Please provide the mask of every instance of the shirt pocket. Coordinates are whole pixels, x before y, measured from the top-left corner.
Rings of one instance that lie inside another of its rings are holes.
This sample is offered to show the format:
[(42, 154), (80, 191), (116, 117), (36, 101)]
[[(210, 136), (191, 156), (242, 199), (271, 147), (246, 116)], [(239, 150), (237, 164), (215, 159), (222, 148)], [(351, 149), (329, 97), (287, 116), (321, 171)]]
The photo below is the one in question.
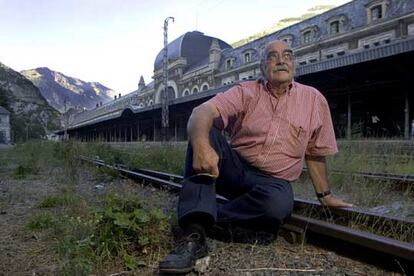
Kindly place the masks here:
[(306, 148), (308, 141), (308, 131), (301, 126), (298, 126), (293, 124), (286, 121), (285, 120), (286, 126), (286, 147), (285, 145), (286, 154), (290, 157), (298, 158), (302, 158), (305, 154)]

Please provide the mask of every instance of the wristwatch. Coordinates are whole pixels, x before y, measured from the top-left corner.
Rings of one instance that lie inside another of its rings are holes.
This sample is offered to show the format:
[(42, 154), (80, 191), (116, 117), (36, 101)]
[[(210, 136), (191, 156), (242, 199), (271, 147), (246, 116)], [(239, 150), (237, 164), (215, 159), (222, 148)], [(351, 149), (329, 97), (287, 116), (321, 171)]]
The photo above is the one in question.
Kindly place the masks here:
[(319, 199), (331, 194), (331, 192), (332, 191), (328, 190), (321, 193), (318, 193), (317, 191), (316, 195), (318, 199)]

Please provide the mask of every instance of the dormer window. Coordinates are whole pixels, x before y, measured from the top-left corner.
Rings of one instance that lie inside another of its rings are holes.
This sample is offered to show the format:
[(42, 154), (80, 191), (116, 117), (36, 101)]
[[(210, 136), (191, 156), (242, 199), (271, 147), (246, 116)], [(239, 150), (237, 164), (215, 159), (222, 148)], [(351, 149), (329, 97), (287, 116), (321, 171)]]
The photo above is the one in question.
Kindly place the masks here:
[(228, 70), (232, 69), (234, 65), (234, 58), (230, 58), (226, 60), (225, 65), (225, 69)]
[(330, 34), (333, 35), (339, 33), (339, 21), (334, 21), (330, 23)]
[(252, 53), (248, 52), (244, 54), (244, 63), (249, 63), (251, 60), (251, 54)]
[(307, 31), (303, 33), (303, 42), (304, 44), (308, 43), (312, 41), (312, 36), (310, 35), (312, 35), (311, 31)]
[(302, 44), (307, 44), (315, 41), (316, 40), (319, 29), (316, 25), (303, 29), (301, 32), (302, 36)]
[(367, 15), (367, 19), (368, 23), (371, 23), (384, 18), (387, 16), (387, 11), (389, 4), (390, 0), (372, 0), (374, 1), (370, 1), (366, 6), (365, 4)]
[(382, 18), (383, 17), (382, 6), (380, 5), (378, 5), (371, 8), (371, 21), (374, 21)]
[(346, 15), (344, 14), (338, 14), (340, 15), (335, 15), (326, 20), (327, 25), (327, 28), (329, 35), (336, 35), (336, 34), (344, 32), (347, 28), (348, 23), (348, 19)]

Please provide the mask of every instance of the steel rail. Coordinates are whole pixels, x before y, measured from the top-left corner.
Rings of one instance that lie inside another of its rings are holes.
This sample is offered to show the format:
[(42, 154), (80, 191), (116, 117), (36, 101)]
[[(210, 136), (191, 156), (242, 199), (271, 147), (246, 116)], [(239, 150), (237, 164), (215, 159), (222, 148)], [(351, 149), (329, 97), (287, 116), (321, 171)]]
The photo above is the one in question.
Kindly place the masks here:
[[(347, 242), (355, 245), (360, 246), (398, 258), (401, 258), (403, 261), (414, 262), (414, 243), (408, 243), (359, 230), (354, 229), (344, 226), (326, 222), (296, 214), (293, 214), (291, 220), (288, 222), (287, 229), (304, 229), (304, 234), (307, 235), (310, 233), (319, 234)], [(160, 188), (164, 188), (178, 193), (183, 185), (166, 179), (167, 177), (177, 180), (183, 178), (180, 176), (166, 173), (162, 173), (152, 170), (147, 170), (141, 169), (131, 170), (121, 165), (110, 165), (101, 160), (97, 160), (89, 158), (81, 157), (81, 159), (88, 161), (100, 166), (104, 166), (118, 171), (123, 175), (129, 178), (142, 180), (150, 182)], [(223, 203), (227, 202), (227, 199), (217, 194), (217, 200)], [(309, 202), (305, 200), (299, 200), (295, 199), (295, 204), (308, 204)], [(349, 211), (347, 208), (340, 211)], [(315, 206), (319, 205), (312, 202)], [(340, 209), (331, 209), (335, 211)], [(355, 209), (353, 212), (357, 212)]]
[[(354, 218), (358, 216), (363, 216), (366, 223), (373, 223), (382, 224), (387, 221), (393, 224), (409, 224), (414, 226), (414, 220), (408, 219), (404, 219), (397, 217), (393, 216), (381, 215), (377, 213), (360, 208), (356, 207), (343, 209), (333, 208), (327, 208), (323, 206), (317, 201), (309, 200), (305, 199), (295, 198), (294, 205), (295, 210), (299, 210), (310, 209), (320, 210), (324, 209), (329, 211), (323, 213), (334, 215), (340, 217), (345, 217), (348, 219)], [(171, 181), (179, 183), (183, 180), (183, 177), (179, 175), (147, 169), (135, 169), (128, 169), (134, 172), (164, 180)], [(92, 162), (97, 162), (103, 165), (106, 163), (102, 160), (96, 159), (87, 159)], [(126, 168), (125, 166), (121, 165), (114, 165), (118, 168)]]
[[(406, 183), (410, 183), (414, 182), (414, 175), (403, 175), (388, 173), (381, 173), (361, 172), (347, 171), (332, 169), (330, 169), (329, 172), (335, 174), (350, 174), (356, 176), (364, 177), (369, 178), (373, 178), (387, 180), (397, 181)], [(304, 173), (308, 170), (305, 166), (303, 169)]]
[[(377, 213), (366, 210), (361, 208), (353, 207), (354, 208), (338, 209), (329, 209), (330, 213), (334, 214), (338, 216), (349, 218), (354, 218), (360, 214), (368, 219), (367, 223), (375, 221), (377, 223), (381, 223), (384, 221), (389, 221), (394, 224), (401, 223), (405, 223), (414, 224), (414, 220), (407, 219), (403, 219), (396, 217), (392, 216), (380, 215)], [(179, 175), (168, 173), (147, 169), (131, 169), (132, 171), (155, 177), (166, 180), (177, 182), (181, 182), (183, 179), (183, 177)], [(295, 198), (295, 209), (300, 210), (298, 209), (313, 208), (318, 209), (324, 208), (319, 202), (305, 199)]]

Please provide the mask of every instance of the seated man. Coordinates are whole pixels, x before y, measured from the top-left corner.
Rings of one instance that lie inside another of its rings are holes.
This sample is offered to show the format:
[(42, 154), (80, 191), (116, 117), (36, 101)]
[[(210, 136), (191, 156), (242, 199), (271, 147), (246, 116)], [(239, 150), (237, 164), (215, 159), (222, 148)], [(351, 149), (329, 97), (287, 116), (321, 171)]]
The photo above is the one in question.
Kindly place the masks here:
[[(330, 194), (325, 157), (337, 153), (337, 148), (329, 108), (326, 100), (318, 90), (293, 81), (294, 71), (294, 54), (287, 44), (281, 41), (275, 41), (267, 45), (261, 64), (262, 75), (266, 78), (256, 81), (247, 81), (238, 84), (194, 109), (188, 123), (189, 144), (187, 152), (184, 175), (185, 179), (178, 203), (178, 221), (187, 238), (159, 264), (160, 272), (182, 273), (191, 271), (196, 259), (207, 255), (206, 231), (218, 222), (230, 222), (274, 231), (290, 217), (293, 209), (293, 194), (290, 182), (298, 178), (301, 173), (305, 158), (318, 199), (324, 205), (334, 207), (348, 207), (353, 206)], [(221, 131), (229, 125), (232, 126), (231, 146), (228, 144)], [(229, 202), (219, 207), (216, 203), (216, 192), (228, 198)], [(207, 175), (211, 175), (213, 180), (206, 181)]]

